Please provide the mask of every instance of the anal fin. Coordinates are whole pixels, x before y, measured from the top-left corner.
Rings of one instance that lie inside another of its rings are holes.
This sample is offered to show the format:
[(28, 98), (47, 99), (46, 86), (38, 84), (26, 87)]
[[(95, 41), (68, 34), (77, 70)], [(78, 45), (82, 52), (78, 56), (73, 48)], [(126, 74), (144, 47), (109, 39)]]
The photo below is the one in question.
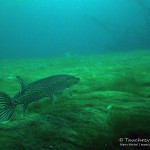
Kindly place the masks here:
[(24, 100), (23, 109), (24, 114), (28, 105), (26, 101), (25, 102)]
[(48, 97), (50, 97), (50, 100), (52, 101), (53, 105), (56, 100), (56, 96), (53, 94), (52, 94)]

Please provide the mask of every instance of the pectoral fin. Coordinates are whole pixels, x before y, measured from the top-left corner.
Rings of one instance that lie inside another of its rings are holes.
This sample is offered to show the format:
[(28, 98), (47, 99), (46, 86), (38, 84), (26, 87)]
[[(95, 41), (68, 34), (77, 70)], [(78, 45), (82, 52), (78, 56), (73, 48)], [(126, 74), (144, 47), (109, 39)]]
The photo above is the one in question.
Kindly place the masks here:
[(68, 87), (67, 91), (68, 89), (68, 96), (72, 98), (72, 92)]

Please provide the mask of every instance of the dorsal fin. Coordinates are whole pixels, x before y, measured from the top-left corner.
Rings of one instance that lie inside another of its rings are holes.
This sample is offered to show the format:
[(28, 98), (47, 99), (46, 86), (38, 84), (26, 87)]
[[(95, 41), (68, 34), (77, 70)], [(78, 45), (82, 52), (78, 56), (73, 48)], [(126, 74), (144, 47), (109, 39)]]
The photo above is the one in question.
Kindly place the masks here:
[(16, 77), (17, 81), (19, 82), (21, 86), (20, 93), (24, 92), (26, 89), (27, 85), (21, 77), (17, 76)]

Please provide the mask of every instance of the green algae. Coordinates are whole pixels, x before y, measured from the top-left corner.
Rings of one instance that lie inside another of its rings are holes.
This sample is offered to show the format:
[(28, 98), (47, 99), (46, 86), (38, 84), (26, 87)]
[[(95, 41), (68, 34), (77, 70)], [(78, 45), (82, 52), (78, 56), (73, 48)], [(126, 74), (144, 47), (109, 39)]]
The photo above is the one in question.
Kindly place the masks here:
[[(149, 117), (150, 111), (150, 67), (149, 69), (150, 60), (148, 59), (149, 51), (142, 51), (138, 51), (123, 53), (112, 53), (93, 56), (73, 56), (58, 58), (11, 60), (4, 60), (0, 61), (0, 87), (1, 91), (5, 92), (12, 96), (18, 92), (20, 87), (16, 81), (15, 76), (18, 75), (25, 79), (26, 82), (29, 83), (41, 78), (57, 74), (68, 74), (77, 76), (81, 78), (80, 82), (72, 88), (73, 96), (72, 98), (68, 97), (67, 91), (58, 97), (54, 105), (50, 101), (48, 98), (32, 103), (27, 107), (27, 112), (23, 114), (21, 106), (17, 107), (11, 120), (4, 124), (0, 124), (0, 132), (1, 136), (0, 141), (0, 149), (25, 150), (96, 150), (108, 150), (112, 149), (117, 150), (121, 149), (118, 139), (127, 137), (130, 138), (150, 138), (150, 115)], [(126, 149), (131, 149), (131, 147), (126, 147)], [(133, 149), (138, 147), (132, 147)]]

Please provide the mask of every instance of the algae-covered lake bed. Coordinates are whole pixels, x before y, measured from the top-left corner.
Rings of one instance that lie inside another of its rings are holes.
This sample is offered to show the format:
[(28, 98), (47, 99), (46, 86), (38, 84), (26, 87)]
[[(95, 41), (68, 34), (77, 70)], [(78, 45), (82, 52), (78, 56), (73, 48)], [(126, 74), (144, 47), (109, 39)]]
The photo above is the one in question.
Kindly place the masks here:
[[(141, 141), (132, 141), (132, 144), (139, 144), (135, 146), (129, 144), (130, 142), (126, 139), (150, 139), (150, 50), (136, 50), (136, 51), (108, 53), (97, 55), (76, 56), (68, 55), (63, 57), (51, 58), (12, 59), (4, 60), (0, 60), (0, 91), (8, 94), (12, 97), (20, 90), (20, 86), (16, 79), (17, 74), (24, 79), (27, 84), (42, 78), (58, 74), (67, 74), (76, 76), (80, 78), (80, 82), (72, 87), (71, 88), (73, 96), (72, 98), (68, 96), (67, 89), (62, 95), (58, 96), (54, 105), (48, 97), (30, 104), (24, 114), (22, 110), (22, 106), (17, 106), (13, 116), (7, 123), (0, 123), (0, 149), (3, 150), (121, 150), (119, 149), (135, 150), (139, 149)], [(148, 144), (142, 147), (146, 150), (150, 148), (150, 141), (144, 141), (143, 144)], [(127, 144), (125, 147), (120, 144)]]

